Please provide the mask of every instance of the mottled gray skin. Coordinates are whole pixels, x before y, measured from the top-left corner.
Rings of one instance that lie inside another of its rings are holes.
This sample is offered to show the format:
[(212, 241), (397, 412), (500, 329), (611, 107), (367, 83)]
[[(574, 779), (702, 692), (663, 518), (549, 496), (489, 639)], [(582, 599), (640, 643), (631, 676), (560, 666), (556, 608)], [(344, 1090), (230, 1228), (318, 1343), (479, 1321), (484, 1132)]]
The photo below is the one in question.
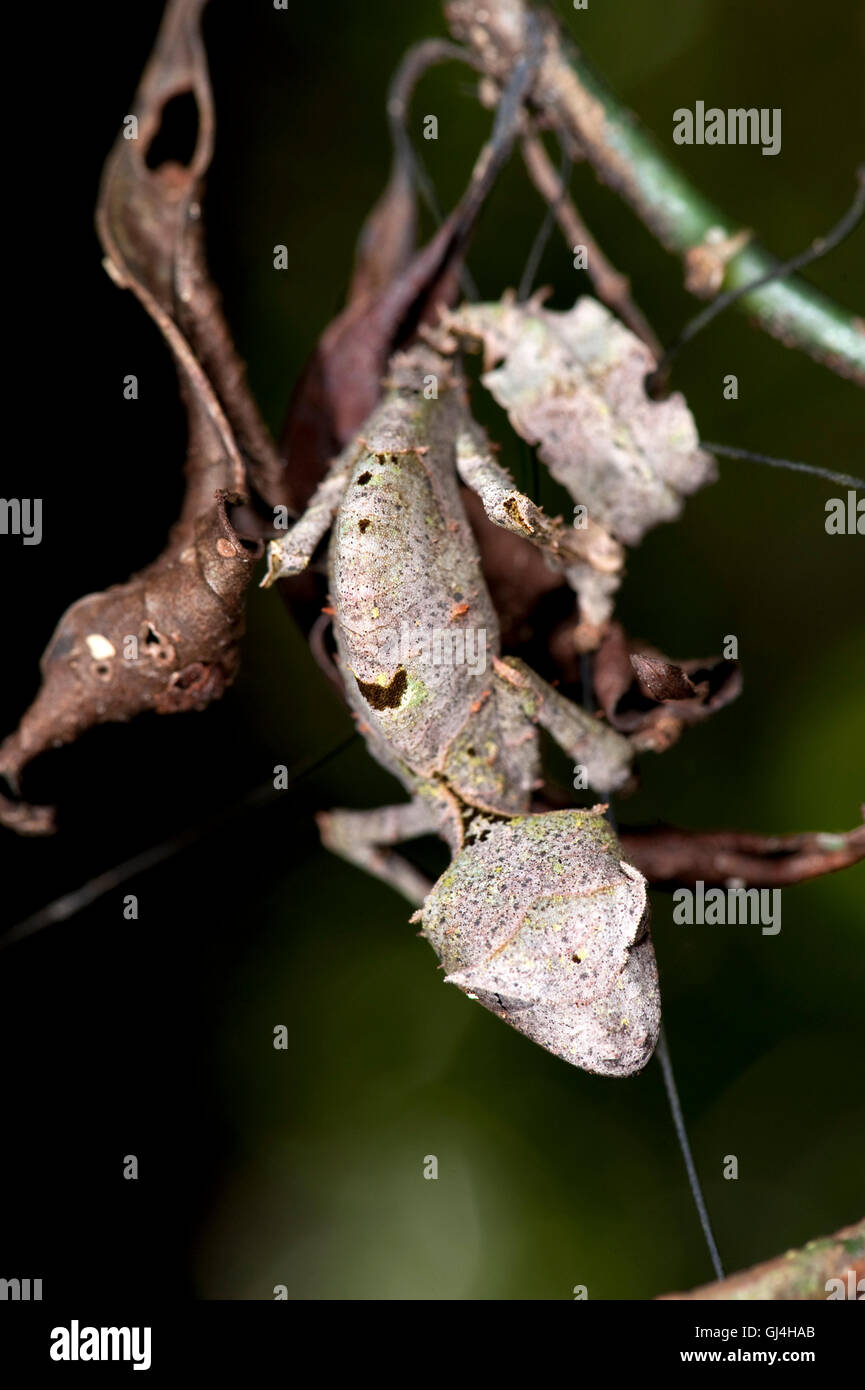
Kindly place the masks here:
[[(530, 814), (531, 793), (539, 784), (538, 721), (587, 771), (598, 791), (612, 790), (628, 777), (631, 750), (626, 740), (557, 694), (518, 660), (500, 661), (498, 621), (483, 578), (457, 485), (457, 441), (474, 430), (463, 392), (444, 358), (424, 347), (393, 359), (388, 393), (358, 440), (337, 462), (292, 534), (272, 547), (270, 577), (302, 569), (334, 512), (329, 565), (335, 636), (347, 696), (373, 755), (404, 784), (412, 802), (372, 812), (335, 811), (319, 818), (323, 839), (331, 849), (385, 879), (424, 908), (416, 917), (447, 970), (447, 979), (547, 1049), (571, 1063), (609, 1076), (629, 1075), (644, 1066), (658, 1037), (660, 1009), (654, 957), (647, 930), (645, 881), (622, 860), (618, 843), (599, 811)], [(435, 665), (421, 650), (420, 635), (434, 630), (484, 629), (488, 664), (483, 671), (450, 662)], [(450, 845), (454, 863), (433, 888), (385, 847), (433, 830)], [(419, 637), (395, 661), (391, 634), (404, 630)], [(437, 399), (424, 399), (431, 377), (437, 381)]]
[[(531, 791), (539, 777), (537, 736), (514, 691), (487, 669), (475, 673), (465, 664), (436, 664), (424, 659), (420, 641), (409, 647), (409, 659), (396, 667), (388, 658), (388, 635), (396, 631), (484, 630), (489, 663), (499, 653), (499, 628), (459, 495), (452, 455), (462, 404), (443, 363), (430, 356), (425, 365), (438, 367), (440, 399), (428, 402), (411, 387), (381, 410), (352, 470), (333, 528), (329, 559), (335, 635), (348, 698), (380, 761), (393, 769), (412, 793), (436, 779), (471, 807), (508, 815), (528, 810)], [(361, 691), (359, 681), (387, 692), (405, 671), (405, 687), (398, 704), (377, 709)]]
[(447, 973), (446, 978), (544, 1048), (584, 1069), (609, 1076), (627, 1076), (642, 1069), (654, 1050), (660, 1025), (660, 1001), (654, 953), (649, 935), (645, 880), (623, 861), (615, 835), (600, 811), (572, 811), (519, 817), (487, 827), (457, 857), (429, 894), (419, 918)]

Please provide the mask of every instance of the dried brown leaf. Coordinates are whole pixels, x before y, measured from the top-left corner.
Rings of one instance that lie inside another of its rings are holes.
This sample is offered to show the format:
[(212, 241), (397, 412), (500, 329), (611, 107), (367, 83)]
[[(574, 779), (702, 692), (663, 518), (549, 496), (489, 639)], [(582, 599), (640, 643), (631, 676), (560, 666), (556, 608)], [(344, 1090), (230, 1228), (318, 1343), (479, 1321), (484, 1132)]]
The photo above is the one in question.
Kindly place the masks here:
[[(0, 747), (0, 772), (17, 796), (23, 767), (44, 750), (70, 742), (94, 724), (126, 720), (147, 709), (163, 713), (201, 708), (220, 695), (236, 674), (245, 596), (259, 544), (247, 545), (228, 516), (227, 504), (238, 506), (253, 492), (271, 506), (283, 501), (284, 472), (249, 392), (205, 264), (201, 218), (203, 179), (214, 144), (212, 99), (199, 23), (204, 0), (174, 0), (169, 5), (133, 105), (139, 131), (135, 140), (119, 135), (105, 165), (96, 223), (106, 255), (105, 267), (118, 285), (130, 288), (159, 327), (174, 355), (188, 420), (186, 487), (181, 512), (160, 558), (127, 582), (77, 601), (62, 618), (41, 662), (43, 685), (17, 731)], [(170, 160), (151, 170), (146, 160), (171, 98), (192, 93), (198, 112), (197, 141), (188, 167)], [(24, 833), (45, 833), (54, 827), (52, 810), (0, 797), (0, 820)]]
[(668, 700), (681, 700), (690, 698), (695, 692), (694, 684), (680, 667), (661, 658), (639, 653), (630, 653), (630, 662), (636, 674), (638, 684), (642, 693), (651, 699), (660, 702)]
[(742, 686), (741, 669), (737, 662), (725, 658), (693, 659), (675, 663), (655, 651), (630, 643), (622, 627), (611, 622), (594, 659), (593, 679), (596, 698), (611, 724), (622, 732), (630, 734), (638, 750), (662, 751), (677, 739), (683, 727), (700, 722), (737, 697)]
[(386, 188), (364, 223), (357, 241), (354, 270), (347, 298), (347, 304), (367, 303), (384, 292), (391, 283), (402, 274), (410, 261), (416, 247), (416, 202), (412, 176), (406, 160), (396, 154)]
[[(131, 108), (138, 121), (138, 139), (118, 137), (104, 167), (96, 216), (97, 228), (106, 256), (105, 267), (116, 283), (133, 291), (162, 332), (174, 356), (183, 387), (200, 404), (223, 448), (222, 477), (216, 478), (191, 456), (187, 466), (188, 490), (181, 519), (194, 516), (211, 505), (215, 486), (238, 492), (255, 491), (270, 507), (288, 502), (284, 469), (257, 409), (222, 312), (220, 296), (210, 278), (204, 252), (202, 209), (205, 176), (212, 157), (214, 134), (213, 104), (199, 18), (207, 0), (171, 0)], [(199, 122), (195, 150), (187, 167), (170, 159), (151, 170), (147, 161), (169, 102), (188, 93), (194, 98)]]

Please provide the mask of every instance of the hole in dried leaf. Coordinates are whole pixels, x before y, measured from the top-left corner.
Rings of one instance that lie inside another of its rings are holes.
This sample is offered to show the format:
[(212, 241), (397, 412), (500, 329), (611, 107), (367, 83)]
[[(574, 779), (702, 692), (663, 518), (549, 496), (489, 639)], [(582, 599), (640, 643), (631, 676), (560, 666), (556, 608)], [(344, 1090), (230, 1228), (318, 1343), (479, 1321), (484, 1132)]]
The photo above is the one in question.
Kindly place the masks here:
[(197, 101), (192, 91), (187, 91), (171, 97), (162, 108), (160, 125), (146, 153), (146, 166), (154, 170), (171, 161), (187, 168), (193, 159), (198, 139), (199, 121)]
[(174, 675), (173, 682), (174, 686), (181, 690), (187, 690), (197, 684), (202, 683), (210, 667), (205, 663), (193, 663), (188, 667)]
[(669, 394), (668, 380), (667, 373), (657, 368), (645, 376), (643, 383), (646, 393), (650, 400), (657, 401), (665, 400)]
[(17, 784), (12, 781), (6, 773), (0, 772), (0, 797), (11, 801), (20, 802), (20, 792)]

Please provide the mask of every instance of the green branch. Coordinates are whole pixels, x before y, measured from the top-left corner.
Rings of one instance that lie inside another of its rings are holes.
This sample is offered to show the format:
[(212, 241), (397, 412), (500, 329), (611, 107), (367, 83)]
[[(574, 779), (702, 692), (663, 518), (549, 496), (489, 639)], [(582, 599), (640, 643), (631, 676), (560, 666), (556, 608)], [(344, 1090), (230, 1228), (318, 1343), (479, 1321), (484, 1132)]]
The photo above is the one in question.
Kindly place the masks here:
[[(666, 249), (685, 258), (690, 288), (700, 291), (695, 256), (731, 241), (740, 233), (727, 216), (677, 171), (632, 114), (626, 110), (570, 42), (562, 36), (551, 17), (545, 16), (547, 52), (533, 94), (533, 102), (552, 120), (573, 152), (586, 157), (602, 180), (618, 192)], [(865, 322), (800, 280), (792, 277), (763, 286), (738, 300), (738, 307), (753, 317), (765, 331), (788, 346), (802, 349), (837, 373), (865, 385)], [(522, 0), (446, 0), (445, 8), (452, 33), (469, 46), (482, 68), (499, 82), (507, 75), (523, 48), (528, 9)], [(718, 267), (719, 279), (703, 292), (736, 289), (770, 272), (779, 261), (752, 239)]]

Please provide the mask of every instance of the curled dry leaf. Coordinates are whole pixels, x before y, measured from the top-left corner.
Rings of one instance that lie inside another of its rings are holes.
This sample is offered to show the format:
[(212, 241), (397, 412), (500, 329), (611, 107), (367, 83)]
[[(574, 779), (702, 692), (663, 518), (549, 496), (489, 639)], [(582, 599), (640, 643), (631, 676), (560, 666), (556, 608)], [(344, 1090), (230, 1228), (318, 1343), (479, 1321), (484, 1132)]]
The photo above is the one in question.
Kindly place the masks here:
[(622, 732), (630, 735), (637, 751), (663, 751), (676, 740), (684, 727), (702, 721), (737, 697), (742, 686), (741, 669), (738, 662), (723, 658), (695, 659), (674, 663), (649, 648), (633, 649), (620, 625), (611, 622), (594, 660), (593, 677), (596, 698), (610, 723)]
[[(644, 380), (655, 364), (647, 346), (594, 299), (583, 296), (569, 312), (545, 310), (537, 298), (523, 305), (509, 295), (496, 304), (468, 305), (443, 315), (442, 328), (452, 341), (483, 346), (484, 384), (506, 412), (515, 431), (532, 445), (575, 502), (587, 508), (583, 523), (627, 545), (637, 544), (651, 527), (680, 515), (683, 498), (715, 478), (714, 460), (699, 447), (695, 423), (680, 393), (661, 402), (648, 399)], [(584, 618), (598, 629), (609, 615), (617, 579), (589, 564), (569, 569), (568, 576), (579, 595)]]
[[(223, 478), (209, 477), (195, 455), (187, 461), (187, 494), (181, 519), (212, 507), (214, 486), (242, 493), (254, 492), (270, 507), (289, 503), (285, 471), (246, 384), (245, 369), (234, 347), (205, 259), (201, 207), (205, 175), (212, 157), (214, 133), (213, 103), (199, 21), (206, 0), (173, 0), (167, 7), (151, 58), (144, 72), (132, 108), (138, 122), (138, 139), (126, 139), (121, 132), (105, 164), (97, 209), (97, 230), (106, 254), (105, 269), (120, 286), (130, 288), (162, 332), (175, 358), (182, 390), (198, 403), (221, 447)], [(193, 97), (198, 121), (195, 149), (188, 166), (169, 159), (152, 170), (147, 161), (167, 108), (175, 98)]]
[[(227, 505), (240, 506), (252, 493), (271, 506), (284, 500), (282, 467), (253, 402), (205, 265), (201, 223), (201, 195), (214, 139), (212, 101), (199, 23), (204, 0), (173, 0), (166, 13), (132, 108), (139, 127), (136, 139), (118, 138), (106, 162), (96, 217), (108, 272), (119, 286), (131, 288), (162, 332), (174, 356), (188, 419), (186, 486), (181, 513), (159, 558), (128, 582), (78, 600), (62, 618), (41, 662), (43, 683), (33, 705), (0, 750), (0, 772), (17, 796), (22, 769), (42, 751), (72, 741), (94, 724), (127, 719), (146, 709), (164, 713), (202, 707), (219, 695), (236, 674), (246, 592), (259, 542), (246, 543), (229, 517)], [(170, 160), (151, 170), (146, 161), (170, 99), (192, 93), (198, 113), (197, 141), (188, 167)], [(53, 810), (0, 797), (0, 820), (24, 833), (45, 833), (53, 828)]]
[(639, 653), (631, 653), (630, 660), (641, 692), (649, 698), (658, 702), (687, 699), (694, 695), (696, 687), (681, 667), (657, 657)]
[(391, 353), (399, 343), (404, 320), (422, 312), (427, 295), (435, 297), (440, 275), (447, 273), (448, 238), (440, 233), (430, 246), (413, 255), (415, 208), (409, 173), (397, 158), (386, 189), (370, 213), (358, 240), (354, 272), (346, 306), (323, 332), (293, 391), (281, 439), (295, 509), (305, 506), (329, 465), (372, 411), (381, 393), (381, 380)]

